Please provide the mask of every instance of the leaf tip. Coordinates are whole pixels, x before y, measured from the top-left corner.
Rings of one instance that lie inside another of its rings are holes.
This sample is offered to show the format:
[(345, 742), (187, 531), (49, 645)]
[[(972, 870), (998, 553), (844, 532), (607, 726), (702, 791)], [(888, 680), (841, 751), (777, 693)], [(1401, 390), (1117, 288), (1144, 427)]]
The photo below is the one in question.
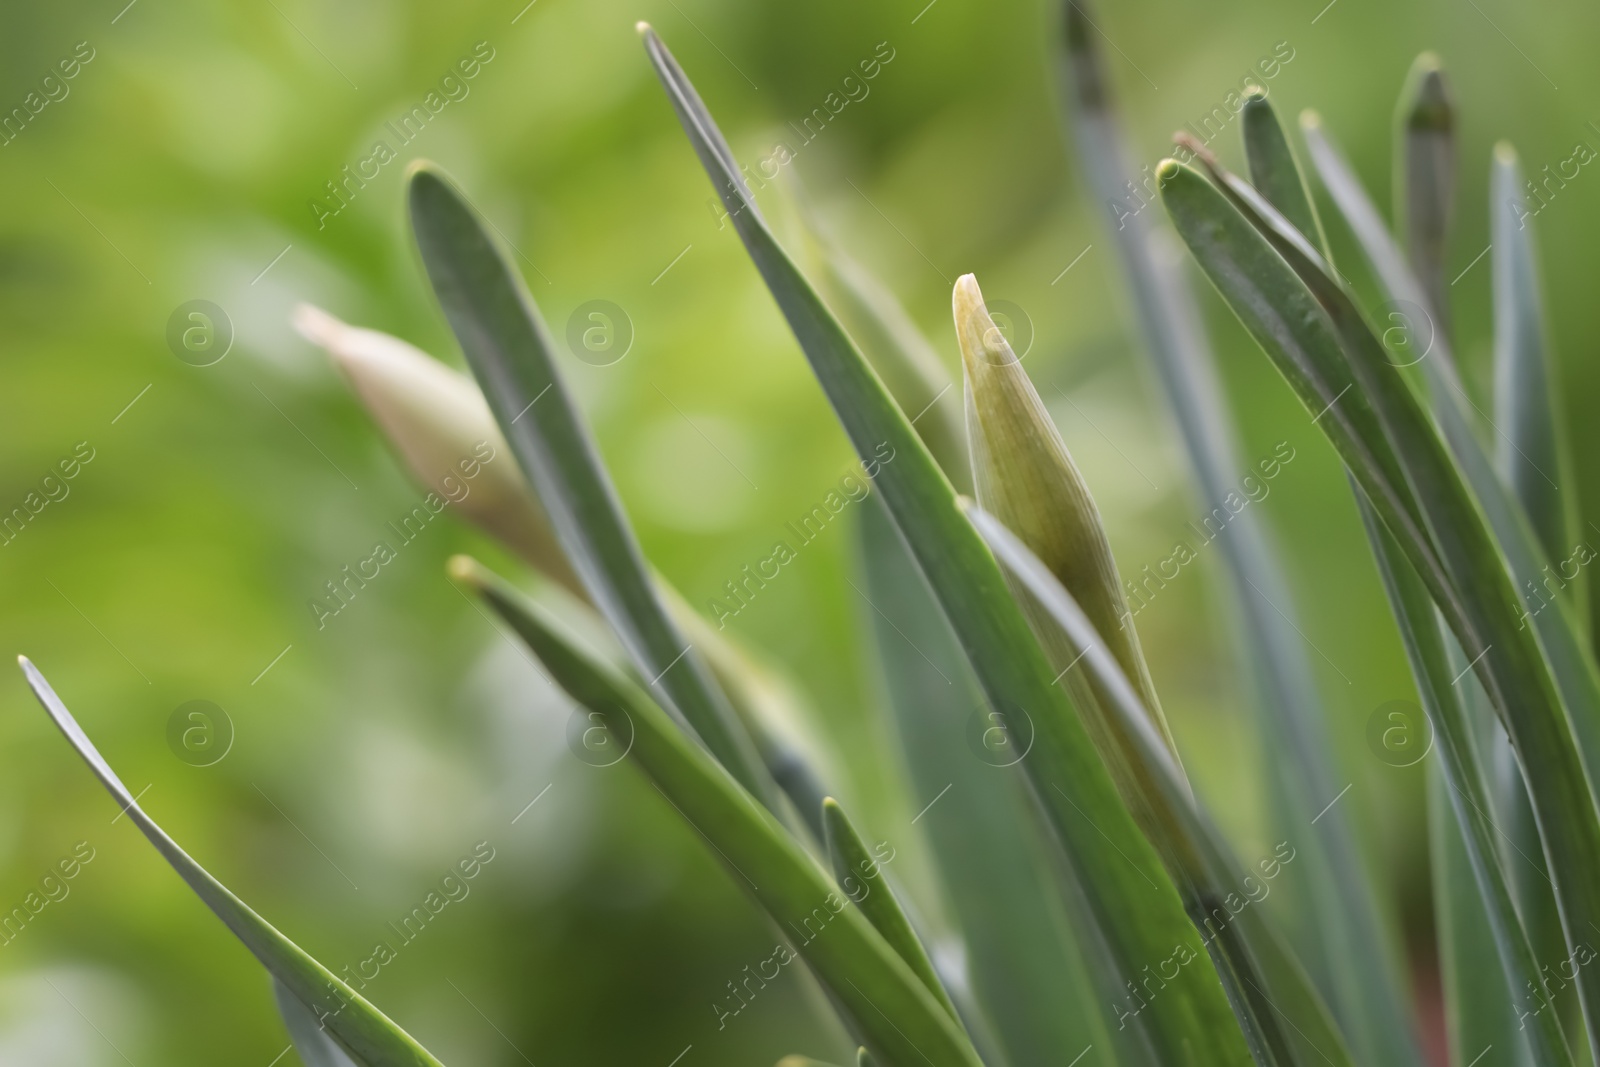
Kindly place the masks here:
[(1314, 109), (1308, 109), (1302, 111), (1299, 116), (1299, 123), (1302, 130), (1307, 132), (1320, 131), (1322, 124), (1320, 113)]
[(405, 182), (408, 186), (423, 178), (430, 178), (440, 182), (444, 180), (442, 169), (435, 163), (428, 159), (418, 157), (407, 164), (403, 173)]
[(1506, 140), (1496, 142), (1493, 148), (1493, 158), (1498, 165), (1509, 167), (1517, 166), (1519, 162), (1519, 156), (1513, 144)]
[(430, 160), (419, 158), (410, 162), (405, 169), (402, 180), (408, 201), (414, 214), (423, 198), (453, 193), (452, 184), (442, 168)]
[(1429, 51), (1421, 53), (1413, 63), (1408, 79), (1408, 87), (1402, 97), (1402, 101), (1409, 101), (1405, 117), (1408, 127), (1415, 130), (1449, 132), (1454, 128), (1455, 106), (1440, 56)]
[(1090, 25), (1087, 14), (1076, 0), (1065, 0), (1063, 5), (1066, 43), (1069, 49), (1075, 52), (1087, 52), (1090, 47), (1089, 29)]

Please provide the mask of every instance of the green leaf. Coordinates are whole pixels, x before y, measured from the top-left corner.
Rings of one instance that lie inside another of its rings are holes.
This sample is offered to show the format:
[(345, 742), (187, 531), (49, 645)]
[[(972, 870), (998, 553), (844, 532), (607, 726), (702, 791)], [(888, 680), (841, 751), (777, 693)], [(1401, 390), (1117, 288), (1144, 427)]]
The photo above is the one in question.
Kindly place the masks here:
[(936, 972), (926, 950), (897, 901), (876, 858), (861, 839), (838, 803), (830, 796), (822, 801), (826, 847), (836, 882), (954, 1019), (959, 1020), (959, 1016)]
[(1454, 208), (1456, 185), (1456, 106), (1438, 57), (1429, 51), (1417, 56), (1399, 101), (1396, 116), (1397, 137), (1395, 193), (1398, 225), (1412, 267), (1428, 297), (1427, 309), (1433, 316), (1439, 329), (1446, 329), (1449, 308), (1445, 266), (1448, 236)]
[[(482, 463), (472, 492), (458, 502), (461, 514), (587, 605), (592, 603), (555, 538), (544, 509), (514, 463), (494, 462), (511, 451), (476, 383), (401, 340), (378, 331), (348, 326), (322, 310), (302, 304), (295, 313), (296, 329), (328, 350), (419, 484), (430, 489), (464, 460), (491, 457)], [(699, 651), (739, 717), (764, 765), (821, 842), (820, 813), (825, 765), (807, 728), (808, 716), (793, 688), (727, 635), (711, 627), (659, 573), (651, 577), (671, 617)]]
[(693, 732), (745, 787), (770, 807), (775, 802), (774, 789), (724, 694), (716, 687), (700, 657), (669, 616), (649, 576), (645, 560), (587, 428), (556, 370), (554, 345), (524, 283), (491, 238), (475, 211), (437, 170), (415, 163), (409, 173), (408, 198), (415, 239), (437, 298), (511, 448), (549, 514), (567, 558), (572, 561), (592, 599), (646, 677)]
[(365, 999), (263, 919), (186, 854), (143, 809), (95, 747), (48, 682), (25, 656), (18, 661), (30, 687), (59, 729), (135, 825), (198, 896), (300, 1005), (304, 1013), (362, 1067), (442, 1067), (441, 1063)]
[[(1573, 600), (1565, 595), (1546, 597), (1548, 568), (1558, 567), (1572, 549), (1550, 557), (1547, 543), (1563, 544), (1558, 534), (1546, 540), (1551, 528), (1534, 528), (1525, 502), (1514, 496), (1493, 465), (1474, 428), (1487, 423), (1502, 455), (1515, 453), (1522, 462), (1529, 453), (1525, 443), (1512, 436), (1504, 420), (1497, 426), (1475, 405), (1461, 383), (1446, 329), (1431, 329), (1433, 356), (1420, 362), (1433, 411), (1451, 451), (1461, 467), (1507, 561), (1516, 586), (1535, 595), (1519, 599), (1520, 625), (1532, 625), (1553, 675), (1590, 782), (1600, 781), (1600, 676)], [(1301, 120), (1319, 173), (1393, 301), (1422, 304), (1423, 291), (1408, 268), (1355, 174), (1313, 114)], [(1497, 273), (1510, 272), (1515, 281), (1497, 284), (1497, 336), (1497, 358), (1514, 345), (1531, 344), (1531, 334), (1521, 332), (1538, 305), (1528, 234), (1510, 227), (1525, 225), (1506, 194), (1494, 193), (1491, 237), (1506, 239), (1495, 257)], [(1511, 844), (1538, 859), (1545, 858), (1529, 846), (1528, 832), (1536, 821), (1526, 795), (1531, 785), (1519, 792), (1516, 756), (1498, 741), (1494, 746), (1503, 824)], [(1550, 906), (1550, 876), (1518, 866), (1516, 886), (1532, 939), (1543, 955), (1567, 954), (1553, 927), (1560, 919), (1559, 909)], [(1524, 474), (1540, 483), (1530, 491), (1542, 497), (1557, 484), (1567, 486), (1564, 498), (1575, 494), (1574, 482), (1557, 461), (1546, 460), (1536, 468), (1522, 467)], [(1534, 426), (1532, 434), (1553, 434), (1557, 456), (1561, 451), (1559, 431)], [(1515, 312), (1508, 305), (1513, 285), (1520, 289)], [(1506, 334), (1514, 330), (1522, 336), (1513, 342)], [(1510, 266), (1524, 257), (1525, 268)]]
[[(1414, 662), (1418, 653), (1414, 631), (1422, 629), (1434, 656), (1444, 656), (1430, 671), (1414, 669), (1420, 687), (1430, 692), (1429, 708), (1442, 707), (1459, 723), (1441, 747), (1443, 759), (1429, 764), (1429, 832), (1434, 860), (1434, 898), (1446, 1016), (1457, 1062), (1464, 1063), (1485, 1048), (1500, 1047), (1521, 1063), (1535, 1062), (1525, 1022), (1517, 1020), (1515, 1006), (1525, 992), (1515, 976), (1529, 951), (1535, 959), (1561, 957), (1562, 937), (1527, 796), (1507, 738), (1475, 677), (1441, 692), (1437, 675), (1459, 678), (1466, 673), (1467, 659), (1453, 639), (1438, 640), (1432, 608), (1400, 623)], [(1426, 332), (1451, 332), (1445, 257), (1456, 189), (1456, 105), (1437, 57), (1427, 52), (1416, 60), (1396, 110), (1394, 209), (1412, 272), (1429, 298)], [(1391, 541), (1366, 509), (1362, 512), (1385, 575), (1400, 571), (1411, 596), (1426, 601)], [(1497, 811), (1500, 833), (1510, 847), (1484, 855), (1481, 841), (1467, 837), (1474, 827), (1462, 819), (1469, 794), (1484, 818)], [(1523, 897), (1508, 926), (1505, 908), (1506, 887), (1497, 853), (1511, 869), (1512, 891), (1539, 880), (1536, 910)], [(1512, 770), (1485, 777), (1489, 788), (1449, 759), (1452, 752), (1466, 749), (1478, 762)], [(1392, 323), (1415, 331), (1423, 322), (1403, 312), (1388, 315)], [(1486, 862), (1497, 884), (1481, 893), (1477, 874)], [(1538, 1020), (1548, 1063), (1551, 1020)], [(1558, 1026), (1554, 1028), (1557, 1056), (1569, 1055)], [(1401, 613), (1404, 599), (1390, 584), (1390, 597)], [(1528, 949), (1526, 930), (1539, 931)], [(1518, 913), (1532, 925), (1514, 923)], [(1522, 818), (1506, 817), (1513, 807)], [(1471, 781), (1466, 791), (1454, 783)]]
[(818, 742), (811, 724), (817, 721), (790, 680), (761, 661), (732, 637), (712, 627), (659, 573), (654, 579), (670, 614), (699, 651), (738, 716), (766, 770), (792, 804), (795, 813), (820, 845), (825, 833), (819, 809), (836, 770), (826, 748)]
[(1526, 1067), (1532, 1063), (1525, 1033), (1517, 1029), (1517, 1006), (1527, 1002), (1526, 989), (1514, 992), (1506, 986), (1503, 967), (1457, 817), (1451, 806), (1451, 791), (1437, 759), (1426, 761), (1428, 830), (1435, 933), (1438, 940), (1438, 962), (1444, 1002), (1443, 1013), (1450, 1065), (1466, 1067), (1475, 1055), (1492, 1048), (1509, 1066)]
[(471, 560), (457, 556), (451, 563), (452, 576), (475, 589), (520, 636), (562, 688), (626, 745), (627, 758), (635, 762), (682, 818), (708, 842), (734, 876), (777, 923), (786, 938), (793, 934), (796, 952), (809, 963), (860, 1032), (889, 1062), (982, 1067), (965, 1034), (914, 972), (858, 909), (850, 908), (829, 877), (786, 829), (716, 762), (682, 733), (656, 702), (639, 687), (569, 638), (552, 616)]
[[(1407, 1000), (1381, 908), (1345, 805), (1323, 812), (1348, 779), (1336, 767), (1323, 704), (1300, 632), (1302, 627), (1273, 533), (1253, 507), (1234, 515), (1217, 541), (1241, 624), (1235, 643), (1253, 691), (1249, 709), (1268, 761), (1264, 771), (1274, 827), (1297, 843), (1300, 855), (1283, 898), (1307, 901), (1293, 930), (1296, 950), (1316, 979), (1358, 1059), (1366, 1063), (1408, 1063), (1419, 1056), (1405, 1007)], [(1131, 166), (1087, 0), (1064, 0), (1065, 40), (1061, 81), (1078, 160), (1098, 203), (1115, 206), (1110, 230), (1143, 337), (1195, 473), (1196, 496), (1207, 514), (1222, 506), (1251, 466), (1242, 458), (1206, 331), (1194, 299), (1182, 254), (1154, 207), (1155, 176)], [(1261, 102), (1244, 117), (1247, 144), (1261, 144), (1276, 124)]]
[[(1456, 970), (1455, 997), (1458, 1019), (1463, 1008), (1473, 1011), (1472, 1027), (1457, 1027), (1472, 1043), (1456, 1047), (1458, 1062), (1466, 1063), (1483, 1049), (1477, 1042), (1486, 1030), (1498, 1030), (1491, 1043), (1503, 1049), (1515, 1048), (1523, 1031), (1536, 1064), (1561, 1067), (1573, 1063), (1555, 1010), (1544, 1010), (1517, 1021), (1509, 1005), (1522, 1001), (1524, 990), (1542, 988), (1540, 965), (1518, 914), (1500, 855), (1497, 827), (1490, 813), (1495, 810), (1481, 758), (1489, 732), (1473, 721), (1462, 695), (1462, 657), (1457, 649), (1453, 657), (1432, 602), (1390, 534), (1363, 501), (1361, 512), (1434, 735), (1458, 835), (1444, 832), (1436, 848), (1448, 862), (1458, 838), (1478, 897), (1475, 908), (1460, 884), (1440, 883), (1439, 891), (1447, 900), (1444, 931), (1458, 936), (1443, 938), (1447, 950), (1458, 950), (1476, 965), (1478, 932), (1462, 926), (1480, 912), (1493, 939), (1498, 975)], [(1452, 872), (1441, 870), (1436, 880)]]
[(1092, 675), (1142, 790), (1134, 809), (1165, 861), (1192, 918), (1207, 933), (1206, 946), (1253, 1041), (1258, 1064), (1351, 1064), (1342, 1039), (1313, 987), (1259, 913), (1245, 905), (1237, 912), (1223, 903), (1251, 884), (1219, 832), (1194, 801), (1181, 771), (1106, 639), (1072, 594), (1022, 540), (995, 517), (976, 507), (968, 509), (975, 526), (1005, 567), (1029, 590), (1077, 650), (1085, 672)]
[[(1555, 563), (1541, 546), (1527, 516), (1497, 474), (1474, 429), (1467, 407), (1482, 416), (1462, 386), (1445, 330), (1431, 330), (1432, 354), (1418, 363), (1427, 386), (1431, 411), (1491, 528), (1519, 589), (1538, 589), (1545, 580), (1544, 568)], [(1392, 301), (1400, 303), (1402, 317), (1406, 304), (1424, 308), (1427, 299), (1347, 162), (1322, 129), (1319, 118), (1309, 112), (1302, 117), (1302, 126), (1318, 173), (1352, 229)], [(1571, 606), (1560, 597), (1540, 611), (1527, 613), (1543, 647), (1570, 718), (1590, 780), (1600, 781), (1600, 674)], [(1499, 441), (1509, 440), (1502, 427), (1494, 430)]]
[(275, 999), (295, 1049), (306, 1067), (360, 1067), (330, 1038), (319, 1024), (315, 1013), (301, 1001), (280, 981), (274, 978), (272, 983)]
[[(1528, 593), (1525, 603), (1537, 621), (1553, 601), (1570, 610), (1571, 632), (1579, 645), (1588, 620), (1586, 564), (1595, 554), (1581, 538), (1577, 487), (1563, 433), (1564, 421), (1549, 359), (1532, 229), (1524, 221), (1528, 214), (1520, 165), (1512, 148), (1503, 142), (1495, 147), (1490, 196), (1495, 337), (1495, 421), (1503, 430), (1494, 465), (1530, 521), (1532, 537), (1555, 564)], [(1525, 782), (1507, 742), (1498, 736), (1495, 757), (1502, 824), (1510, 845), (1530, 859), (1513, 865), (1513, 889), (1541, 959), (1564, 956), (1563, 938)], [(1569, 577), (1566, 568), (1574, 563), (1576, 573)], [(1559, 492), (1549, 478), (1566, 488)]]
[(969, 492), (971, 473), (954, 384), (935, 350), (891, 290), (845, 252), (810, 209), (802, 207), (805, 262), (814, 266), (819, 288), (891, 394), (958, 491)]
[[(1078, 1055), (1086, 1048), (1114, 1048), (1116, 1039), (1133, 1048), (1127, 1062), (1148, 1062), (1138, 1021), (1119, 1030), (1107, 1008), (1128, 996), (1115, 963), (1101, 947), (1094, 922), (1071, 875), (1063, 874), (1056, 843), (1017, 764), (1026, 739), (988, 711), (963, 653), (881, 501), (870, 497), (860, 514), (862, 610), (875, 638), (872, 660), (881, 665), (889, 707), (911, 781), (917, 827), (931, 844), (939, 881), (964, 943), (972, 999), (989, 1020), (1004, 1061), (980, 1047), (991, 1066), (1048, 1063)], [(974, 718), (980, 721), (980, 761), (969, 746)], [(962, 998), (955, 996), (974, 1038), (982, 1036)]]
[[(1169, 161), (1162, 168), (1162, 196), (1185, 241), (1241, 321), (1298, 392), (1443, 613), (1489, 694), (1525, 765), (1540, 768), (1529, 783), (1569, 943), (1575, 946), (1600, 915), (1600, 822), (1559, 696), (1532, 629), (1521, 625), (1519, 601), (1502, 559), (1459, 469), (1418, 401), (1345, 290), (1323, 271), (1318, 257), (1264, 201), (1264, 215), (1231, 180), (1225, 188), (1239, 199), (1231, 201), (1198, 174)], [(1590, 1019), (1600, 1020), (1600, 982), (1580, 972), (1578, 983)]]
[[(1036, 726), (1033, 750), (1023, 764), (1077, 873), (1101, 931), (1129, 980), (1146, 966), (1171, 956), (1178, 945), (1199, 953), (1199, 940), (1150, 848), (1129, 816), (1064, 692), (1052, 684), (1054, 676), (986, 548), (958, 509), (953, 489), (859, 351), (774, 238), (751, 203), (721, 139), (681, 70), (654, 33), (643, 27), (646, 48), (693, 147), (723, 199), (729, 215), (800, 344), (853, 445), (864, 461), (878, 461), (874, 482), (957, 636), (992, 708), (1024, 708)], [(1249, 1054), (1213, 969), (1195, 965), (1151, 1003), (1147, 1028), (1160, 1052), (1176, 1061), (1197, 1058), (1209, 1064), (1247, 1064)]]
[(1514, 148), (1503, 142), (1495, 147), (1490, 193), (1495, 337), (1495, 413), (1500, 432), (1497, 464), (1514, 498), (1522, 505), (1544, 554), (1562, 571), (1555, 584), (1577, 620), (1587, 620), (1586, 574), (1579, 566), (1570, 580), (1564, 573), (1581, 535), (1577, 488), (1565, 442), (1563, 409), (1555, 401), (1557, 390), (1544, 319), (1533, 229), (1530, 225), (1522, 170)]
[(1326, 237), (1302, 170), (1272, 106), (1263, 92), (1258, 90), (1247, 95), (1241, 117), (1241, 125), (1251, 184), (1270, 203), (1311, 243), (1327, 258), (1328, 252)]
[[(963, 275), (953, 292), (954, 317), (964, 365), (968, 438), (978, 502), (1007, 525), (1071, 592), (1085, 604), (1097, 631), (1105, 635), (1122, 669), (1137, 685), (1141, 702), (1175, 762), (1180, 758), (1158, 701), (1103, 523), (1087, 485), (1018, 358), (988, 312), (974, 275)], [(1016, 581), (1008, 581), (1053, 666), (1063, 672), (1073, 698), (1114, 778), (1122, 758), (1099, 705), (1105, 698), (1083, 674), (1068, 671), (1080, 652), (1070, 641), (1064, 641), (1049, 614)]]

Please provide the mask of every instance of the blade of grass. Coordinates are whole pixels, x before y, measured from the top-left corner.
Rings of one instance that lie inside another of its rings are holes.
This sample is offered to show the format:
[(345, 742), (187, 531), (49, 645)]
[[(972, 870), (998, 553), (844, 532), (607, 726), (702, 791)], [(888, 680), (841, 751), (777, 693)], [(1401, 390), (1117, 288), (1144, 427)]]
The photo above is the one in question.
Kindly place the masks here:
[(408, 200), (415, 239), (435, 293), (510, 447), (550, 515), (562, 547), (590, 595), (640, 669), (686, 725), (747, 789), (769, 806), (775, 803), (774, 788), (727, 700), (711, 678), (701, 658), (669, 616), (649, 576), (643, 555), (588, 431), (555, 367), (554, 345), (522, 279), (503, 255), (473, 208), (436, 169), (415, 163), (409, 173)]
[[(1367, 1063), (1410, 1063), (1419, 1056), (1405, 1006), (1407, 998), (1379, 902), (1345, 804), (1324, 810), (1346, 780), (1333, 761), (1325, 708), (1300, 634), (1301, 627), (1278, 547), (1255, 509), (1236, 514), (1218, 543), (1241, 621), (1236, 645), (1255, 689), (1250, 709), (1271, 759), (1264, 770), (1276, 826), (1302, 843), (1292, 889), (1310, 904), (1296, 928), (1295, 947), (1315, 976), (1358, 1059)], [(1065, 30), (1062, 84), (1080, 164), (1099, 204), (1125, 204), (1112, 234), (1141, 332), (1189, 456), (1203, 510), (1220, 507), (1247, 469), (1231, 429), (1238, 423), (1228, 407), (1181, 255), (1154, 210), (1128, 211), (1129, 184), (1140, 178), (1131, 164), (1087, 0), (1063, 0)], [(1247, 113), (1246, 132), (1268, 125)]]
[(1087, 1047), (1124, 1049), (1123, 1063), (1151, 1063), (1137, 1017), (1119, 1027), (1105, 1008), (1127, 997), (1115, 965), (1099, 944), (1092, 915), (1075, 891), (1062, 891), (1058, 848), (1012, 756), (1027, 747), (1021, 728), (1005, 727), (1006, 746), (981, 745), (988, 761), (976, 759), (967, 737), (984, 699), (956, 640), (881, 501), (870, 497), (860, 514), (862, 612), (875, 639), (872, 661), (881, 665), (890, 710), (919, 810), (912, 821), (931, 844), (939, 880), (963, 938), (974, 999), (989, 1019), (1007, 1061), (1014, 1065), (1049, 1063)]
[(735, 877), (785, 932), (796, 934), (795, 950), (807, 961), (862, 1034), (892, 1062), (983, 1067), (960, 1026), (859, 909), (848, 908), (830, 878), (792, 836), (728, 772), (688, 738), (644, 691), (567, 637), (553, 617), (475, 562), (458, 556), (451, 563), (452, 576), (475, 590), (518, 634), (572, 699), (602, 718), (614, 736), (631, 738), (628, 754), (679, 814), (707, 840)]
[(91, 741), (42, 674), (26, 657), (17, 657), (30, 688), (60, 730), (123, 811), (196, 894), (316, 1022), (318, 1026), (363, 1067), (442, 1067), (441, 1063), (376, 1008), (242, 902), (179, 847), (141, 807)]
[[(1557, 691), (1533, 631), (1518, 624), (1519, 602), (1502, 558), (1462, 474), (1406, 381), (1387, 360), (1386, 352), (1342, 286), (1326, 274), (1315, 251), (1250, 188), (1220, 173), (1228, 197), (1194, 171), (1169, 161), (1161, 169), (1163, 199), (1190, 249), (1239, 318), (1311, 410), (1324, 413), (1317, 424), (1330, 440), (1437, 603), (1471, 661), (1524, 762), (1541, 769), (1529, 782), (1569, 945), (1600, 919), (1600, 819)], [(1600, 1019), (1600, 983), (1579, 974), (1578, 986), (1590, 1021)]]
[(935, 971), (928, 954), (886, 881), (879, 881), (883, 876), (882, 869), (837, 802), (829, 796), (822, 803), (827, 850), (836, 882), (913, 971), (952, 1017), (959, 1020), (956, 1009)]
[[(771, 234), (729, 168), (722, 141), (684, 75), (653, 31), (640, 27), (648, 53), (682, 125), (756, 265), (780, 307), (859, 456), (870, 458), (886, 445), (894, 459), (879, 468), (875, 484), (964, 649), (992, 707), (1026, 708), (1036, 727), (1033, 751), (1022, 763), (1072, 862), (1102, 931), (1127, 976), (1170, 956), (1178, 945), (1199, 953), (1199, 940), (1150, 847), (1131, 820), (1064, 692), (1053, 685), (1052, 673), (991, 556), (957, 507), (954, 491), (862, 355)], [(1162, 1053), (1173, 1059), (1196, 1058), (1215, 1065), (1248, 1063), (1249, 1053), (1213, 968), (1188, 967), (1184, 981), (1170, 985), (1151, 1004), (1148, 1028)]]
[(1219, 831), (1194, 801), (1182, 772), (1105, 637), (1070, 591), (1013, 531), (979, 507), (967, 509), (975, 526), (1006, 569), (1037, 599), (1077, 650), (1085, 672), (1093, 676), (1140, 786), (1142, 824), (1165, 860), (1192, 919), (1208, 933), (1205, 942), (1244, 1023), (1255, 1030), (1258, 1063), (1309, 1064), (1352, 1064), (1342, 1038), (1308, 979), (1257, 912), (1222, 906), (1249, 883)]

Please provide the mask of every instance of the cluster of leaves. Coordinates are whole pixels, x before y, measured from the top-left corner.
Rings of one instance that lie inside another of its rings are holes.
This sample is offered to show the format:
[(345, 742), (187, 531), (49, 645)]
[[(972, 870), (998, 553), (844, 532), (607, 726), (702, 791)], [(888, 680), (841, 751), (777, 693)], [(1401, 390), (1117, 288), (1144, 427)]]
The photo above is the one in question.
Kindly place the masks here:
[[(915, 888), (950, 921), (938, 932), (899, 894), (832, 793), (842, 785), (793, 688), (701, 619), (647, 563), (556, 363), (556, 347), (523, 282), (468, 201), (432, 166), (408, 174), (409, 215), (423, 264), (477, 384), (398, 340), (303, 307), (296, 325), (332, 353), (414, 474), (428, 482), (481, 439), (509, 447), (523, 475), (497, 467), (462, 508), (547, 578), (532, 597), (465, 557), (450, 565), (524, 640), (554, 681), (627, 747), (628, 759), (699, 832), (781, 930), (798, 931), (822, 913), (826, 930), (794, 943), (864, 1063), (961, 1067), (1066, 1063), (1096, 1047), (1103, 1063), (1297, 1066), (1420, 1063), (1408, 999), (1350, 828), (1337, 808), (1323, 717), (1275, 546), (1253, 513), (1240, 513), (1221, 542), (1256, 691), (1251, 703), (1272, 760), (1267, 784), (1305, 875), (1302, 921), (1282, 929), (1261, 909), (1235, 905), (1249, 876), (1191, 789), (1160, 706), (1098, 513), (1085, 483), (970, 274), (952, 295), (965, 387), (964, 418), (925, 404), (940, 379), (931, 347), (890, 295), (801, 217), (801, 267), (780, 243), (704, 104), (659, 37), (641, 25), (644, 46), (686, 134), (861, 458), (884, 455), (858, 533), (872, 599), (910, 607), (878, 654), (912, 783), (924, 795), (959, 787), (963, 800), (927, 829), (937, 884)], [(1403, 251), (1313, 115), (1301, 121), (1314, 166), (1391, 300), (1435, 326), (1424, 357), (1400, 362), (1334, 267), (1296, 156), (1263, 92), (1243, 104), (1247, 182), (1191, 141), (1159, 169), (1160, 193), (1179, 237), (1342, 457), (1437, 740), (1431, 826), (1454, 1063), (1571, 1064), (1600, 1048), (1600, 976), (1582, 969), (1600, 925), (1600, 820), (1590, 782), (1600, 763), (1600, 674), (1580, 623), (1580, 580), (1531, 615), (1518, 595), (1567, 554), (1576, 522), (1545, 352), (1530, 239), (1512, 211), (1495, 216), (1496, 426), (1469, 399), (1450, 352), (1442, 268), (1454, 185), (1453, 107), (1436, 64), (1424, 57), (1401, 103), (1398, 140)], [(383, 1014), (211, 878), (144, 813), (38, 671), (23, 661), (28, 680), (55, 721), (142, 832), (271, 973), (291, 1036), (307, 1064), (408, 1067), (439, 1062)], [(1144, 334), (1206, 499), (1222, 499), (1241, 467), (1204, 331), (1168, 231), (1143, 212), (1119, 226), (1117, 243)], [(1132, 175), (1084, 6), (1065, 5), (1062, 86), (1080, 156), (1097, 197), (1116, 200)], [(1027, 742), (1004, 772), (973, 758), (962, 737), (969, 709), (982, 704), (1005, 743)], [(1495, 155), (1496, 202), (1520, 197), (1516, 159), (1503, 147)], [(586, 615), (615, 640), (595, 651), (572, 637), (571, 618)], [(960, 953), (928, 951), (935, 933), (959, 943)], [(864, 874), (885, 891), (850, 892)]]

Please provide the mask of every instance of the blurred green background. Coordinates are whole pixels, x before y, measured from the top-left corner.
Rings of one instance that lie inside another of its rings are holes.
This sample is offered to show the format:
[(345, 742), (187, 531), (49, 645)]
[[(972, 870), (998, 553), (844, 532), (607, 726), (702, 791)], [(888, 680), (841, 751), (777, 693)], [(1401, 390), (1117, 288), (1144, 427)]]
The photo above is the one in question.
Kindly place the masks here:
[[(399, 210), (404, 161), (422, 155), (446, 166), (511, 243), (555, 332), (588, 300), (614, 302), (633, 324), (632, 350), (613, 366), (566, 365), (650, 557), (692, 600), (703, 604), (847, 471), (851, 455), (796, 346), (733, 234), (646, 64), (632, 25), (648, 18), (672, 45), (742, 157), (754, 163), (874, 52), (894, 58), (793, 164), (832, 227), (903, 299), (954, 369), (948, 286), (962, 272), (1023, 311), (1036, 336), (1026, 362), (1098, 497), (1125, 575), (1163, 557), (1202, 507), (1133, 334), (1106, 227), (1063, 146), (1052, 71), (1053, 9), (1039, 4), (555, 0), (439, 3), (101, 1), (6, 5), (0, 13), (0, 109), (9, 113), (76, 52), (77, 74), (0, 149), (0, 510), (20, 505), (73, 450), (94, 456), (0, 552), (0, 644), (39, 663), (143, 803), (190, 852), (288, 934), (333, 968), (358, 962), (459, 858), (486, 841), (496, 858), (367, 992), (447, 1063), (619, 1063), (752, 1064), (826, 1047), (792, 980), (718, 1031), (712, 1003), (741, 968), (771, 952), (766, 926), (698, 840), (630, 771), (585, 767), (566, 750), (567, 707), (512, 644), (443, 577), (447, 555), (468, 550), (521, 574), (500, 550), (451, 517), (434, 525), (320, 631), (307, 603), (420, 498), (330, 364), (287, 324), (302, 299), (460, 362), (419, 271)], [(1413, 55), (1434, 47), (1452, 70), (1462, 107), (1462, 189), (1452, 261), (1459, 351), (1481, 397), (1490, 356), (1487, 172), (1491, 144), (1512, 137), (1531, 173), (1600, 142), (1595, 8), (1568, 3), (1134, 0), (1096, 13), (1141, 163), (1161, 158), (1168, 132), (1219, 105), (1274, 48), (1294, 55), (1268, 84), (1284, 115), (1317, 106), (1380, 202), (1388, 203), (1392, 105)], [(82, 841), (95, 857), (17, 937), (0, 946), (0, 1064), (295, 1064), (259, 968), (118, 814), (15, 677), (0, 688), (0, 911), (16, 906)], [(1361, 735), (1374, 708), (1414, 695), (1339, 468), (1283, 385), (1207, 289), (1203, 292), (1250, 460), (1287, 440), (1297, 453), (1260, 507), (1285, 545), (1359, 826), (1426, 999), (1431, 948), (1419, 767), (1392, 769), (1371, 756)], [(919, 854), (865, 647), (865, 602), (850, 588), (851, 536), (841, 525), (822, 536), (728, 627), (799, 676), (854, 776), (844, 787), (873, 832)], [(1191, 772), (1246, 856), (1262, 850), (1256, 747), (1246, 725), (1213, 555), (1202, 554), (1138, 619), (1159, 688)], [(1594, 273), (1600, 180), (1584, 170), (1536, 220), (1582, 494), (1596, 501), (1598, 427), (1575, 398), (1596, 394)], [(168, 349), (168, 316), (191, 299), (219, 304), (235, 332), (225, 359), (197, 368)], [(235, 731), (225, 758), (196, 768), (168, 747), (168, 720), (191, 699), (220, 705)], [(491, 57), (409, 145), (385, 131), (475, 50)], [(383, 137), (400, 152), (323, 224), (309, 203)], [(1345, 232), (1333, 228), (1347, 273), (1372, 293)]]

